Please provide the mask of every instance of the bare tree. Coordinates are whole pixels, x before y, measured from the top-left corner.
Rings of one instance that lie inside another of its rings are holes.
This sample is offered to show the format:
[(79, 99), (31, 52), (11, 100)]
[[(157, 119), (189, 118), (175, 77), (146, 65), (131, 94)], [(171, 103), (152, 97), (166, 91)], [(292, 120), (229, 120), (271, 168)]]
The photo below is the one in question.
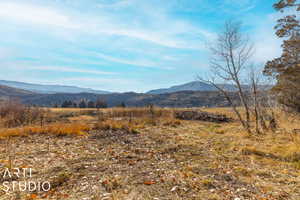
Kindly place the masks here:
[[(251, 66), (251, 58), (253, 54), (253, 46), (245, 35), (242, 34), (241, 29), (241, 24), (236, 22), (229, 21), (225, 23), (224, 31), (220, 33), (216, 41), (210, 48), (212, 56), (210, 62), (210, 67), (212, 71), (213, 77), (209, 79), (198, 77), (199, 80), (206, 82), (212, 85), (218, 89), (225, 97), (227, 99), (244, 128), (251, 134), (250, 125), (250, 113), (248, 101), (247, 92), (243, 87), (241, 82), (242, 70), (250, 66)], [(221, 84), (216, 83), (221, 81), (225, 83), (231, 83), (236, 87), (239, 98), (241, 104), (244, 108), (245, 112), (245, 120), (241, 112), (237, 108), (237, 106), (227, 90)]]
[(258, 89), (259, 83), (259, 78), (257, 74), (256, 73), (253, 68), (251, 68), (250, 75), (251, 88), (252, 92), (253, 107), (255, 119), (255, 125), (256, 133), (260, 133), (259, 127), (260, 115), (259, 106), (258, 93), (259, 87)]
[(269, 93), (270, 85), (269, 81), (264, 79), (261, 69), (258, 69), (258, 70), (253, 67), (250, 68), (249, 77), (249, 84), (251, 87), (251, 97), (250, 101), (251, 105), (250, 104), (255, 120), (255, 127), (256, 133), (262, 133), (262, 132), (267, 130), (268, 129), (266, 123), (270, 118), (270, 115), (268, 114), (268, 110), (272, 110), (271, 107), (274, 107), (268, 104)]
[(268, 77), (265, 77), (260, 69), (256, 69), (252, 67), (250, 70), (248, 77), (249, 77), (249, 84), (251, 87), (250, 107), (255, 119), (255, 127), (256, 133), (263, 133), (264, 131), (271, 130), (274, 132), (278, 127), (278, 125), (275, 114), (275, 108), (277, 107), (274, 100), (274, 96), (271, 94), (270, 89), (272, 84), (270, 79), (265, 79)]

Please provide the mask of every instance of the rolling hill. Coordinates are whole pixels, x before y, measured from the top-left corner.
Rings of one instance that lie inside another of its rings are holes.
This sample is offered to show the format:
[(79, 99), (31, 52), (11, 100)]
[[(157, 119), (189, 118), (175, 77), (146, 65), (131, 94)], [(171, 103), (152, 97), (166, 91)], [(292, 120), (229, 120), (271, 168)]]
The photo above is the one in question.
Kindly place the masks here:
[(99, 90), (95, 90), (88, 88), (84, 88), (73, 86), (53, 85), (45, 85), (28, 83), (13, 81), (0, 80), (0, 85), (9, 86), (7, 87), (12, 87), (24, 90), (30, 91), (36, 93), (46, 94), (65, 93), (87, 93), (104, 94), (108, 94), (111, 92)]
[(35, 94), (35, 93), (28, 91), (16, 88), (6, 86), (2, 85), (0, 85), (0, 96), (5, 97), (22, 97)]
[[(189, 84), (185, 87), (180, 88), (183, 89), (187, 89), (182, 91), (175, 91), (179, 88), (175, 88), (175, 90), (170, 90), (167, 92), (153, 92), (156, 94), (146, 93), (136, 93), (132, 92), (122, 93), (118, 93), (100, 94), (87, 92), (79, 93), (37, 93), (30, 91), (12, 87), (0, 85), (0, 99), (16, 98), (20, 99), (24, 103), (30, 105), (34, 105), (50, 107), (56, 105), (61, 105), (65, 101), (73, 101), (78, 102), (83, 99), (90, 101), (95, 101), (99, 99), (106, 101), (109, 107), (117, 106), (124, 102), (126, 106), (138, 106), (136, 107), (146, 106), (152, 104), (157, 106), (166, 107), (219, 107), (228, 106), (226, 99), (217, 91), (213, 91), (213, 89), (205, 86), (200, 83), (196, 83), (199, 89), (206, 90), (208, 91), (193, 91), (189, 89)], [(230, 94), (234, 99), (238, 99), (236, 92), (230, 92)], [(20, 84), (20, 81), (15, 83)]]
[[(173, 86), (169, 88), (158, 89), (149, 91), (146, 93), (151, 94), (158, 94), (171, 93), (183, 91), (217, 91), (217, 89), (213, 86), (200, 81), (194, 81), (185, 84)], [(225, 85), (219, 84), (219, 86), (223, 87), (225, 90), (230, 91), (236, 91), (236, 89), (234, 85), (227, 84)]]
[[(29, 96), (22, 98), (22, 101), (27, 104), (31, 104), (43, 106), (52, 106), (56, 104), (61, 105), (65, 101), (79, 101), (85, 99), (88, 101), (95, 101), (99, 99), (106, 101), (109, 107), (117, 106), (124, 102), (126, 106), (138, 106), (136, 107), (146, 106), (150, 104), (163, 107), (218, 107), (229, 106), (225, 98), (219, 92), (213, 91), (207, 91), (203, 92), (195, 91), (183, 91), (179, 92), (162, 94), (154, 94), (132, 93), (134, 92), (128, 93), (98, 94), (85, 93), (71, 94), (64, 93), (54, 94), (42, 94)], [(238, 99), (235, 92), (229, 93), (236, 99)]]

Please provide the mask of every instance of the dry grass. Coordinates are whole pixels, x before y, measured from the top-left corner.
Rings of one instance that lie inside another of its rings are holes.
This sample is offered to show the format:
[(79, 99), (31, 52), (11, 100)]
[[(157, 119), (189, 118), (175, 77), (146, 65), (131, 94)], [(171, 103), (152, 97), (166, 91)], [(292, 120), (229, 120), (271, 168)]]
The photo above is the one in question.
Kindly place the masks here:
[(51, 111), (56, 112), (74, 112), (89, 111), (95, 111), (98, 109), (94, 108), (50, 108)]
[(131, 133), (138, 133), (138, 128), (144, 128), (143, 124), (139, 124), (135, 122), (130, 122), (122, 120), (117, 120), (119, 121), (113, 120), (104, 120), (106, 121), (101, 121), (95, 124), (94, 129), (97, 130), (104, 130), (119, 131), (117, 130), (125, 131)]
[[(21, 124), (15, 124), (16, 128), (10, 125), (8, 129), (3, 126), (0, 133), (0, 137), (3, 138), (10, 136), (26, 136), (36, 134), (68, 135), (81, 135), (85, 132), (90, 130), (90, 127), (99, 130), (123, 130), (134, 133), (138, 133), (138, 129), (142, 129), (149, 125), (157, 125), (158, 123), (163, 124), (166, 126), (171, 126), (175, 127), (180, 125), (180, 121), (173, 118), (173, 109), (165, 109), (153, 107), (151, 108), (114, 108), (97, 110), (99, 109), (64, 108), (66, 109), (58, 108), (53, 108), (49, 111), (45, 109), (39, 109), (40, 113), (47, 113), (47, 119), (43, 114), (43, 121), (56, 121), (56, 123), (41, 124), (39, 125), (32, 123), (28, 123), (32, 125), (23, 124), (25, 125), (20, 127)], [(20, 104), (16, 104), (15, 109), (11, 109), (14, 107), (12, 101), (7, 108), (5, 113), (15, 112), (13, 113), (24, 112), (24, 110), (20, 111), (20, 109), (24, 109), (35, 110), (31, 108), (27, 108)], [(26, 116), (22, 116), (24, 119), (26, 122)], [(1, 121), (5, 121), (4, 117)]]
[[(4, 129), (1, 135), (27, 135), (39, 133), (45, 133), (57, 135), (80, 135), (84, 132), (88, 131), (90, 128), (98, 130), (110, 130), (114, 131), (119, 130), (123, 130), (132, 133), (137, 133), (150, 126), (160, 126), (173, 127), (175, 128), (183, 124), (181, 120), (174, 119), (174, 112), (183, 109), (164, 109), (156, 107), (152, 108), (146, 107), (148, 108), (121, 108), (97, 109), (63, 108), (54, 108), (50, 111), (59, 115), (58, 119), (70, 121), (67, 123), (58, 123), (42, 127), (38, 126), (26, 126), (21, 128), (9, 129)], [(244, 137), (256, 138), (264, 142), (256, 142), (241, 150), (250, 151), (253, 149), (253, 155), (257, 155), (256, 150), (272, 155), (277, 155), (282, 158), (285, 158), (297, 156), (300, 151), (300, 133), (294, 130), (300, 130), (300, 123), (297, 123), (300, 119), (299, 115), (290, 114), (276, 110), (275, 113), (280, 127), (276, 133), (271, 132), (267, 133), (263, 136), (255, 136), (246, 134), (240, 125), (236, 122), (224, 124), (222, 126), (218, 124), (207, 124), (205, 130), (209, 133), (215, 133), (221, 135), (229, 132), (236, 137), (239, 137), (236, 143), (241, 144), (246, 141)], [(235, 117), (230, 108), (205, 108), (200, 110), (202, 110), (218, 114), (225, 114), (235, 119)], [(85, 122), (85, 125), (84, 125), (79, 122)]]
[(0, 138), (5, 138), (10, 136), (14, 137), (19, 136), (27, 136), (36, 134), (40, 134), (49, 135), (47, 134), (60, 136), (69, 135), (82, 135), (86, 134), (86, 132), (90, 130), (89, 126), (85, 124), (76, 123), (68, 124), (60, 123), (56, 123), (54, 124), (50, 124), (43, 126), (27, 126), (16, 128), (1, 129), (0, 132)]
[(173, 113), (175, 109), (168, 108), (150, 107), (139, 107), (121, 108), (116, 107), (116, 108), (97, 109), (89, 108), (52, 108), (50, 109), (52, 112), (62, 114), (62, 113), (66, 114), (81, 115), (87, 114), (92, 115), (96, 115), (100, 114), (104, 116), (106, 118), (147, 118), (151, 117), (160, 118), (158, 117), (168, 118), (173, 117)]
[[(175, 109), (164, 109), (154, 108), (152, 115), (148, 108), (115, 108), (113, 109), (101, 109), (100, 118), (97, 110), (77, 109), (51, 109), (53, 116), (64, 123), (53, 123), (42, 126), (25, 126), (20, 128), (4, 129), (2, 136), (31, 136), (29, 137), (14, 137), (13, 146), (15, 157), (11, 165), (16, 166), (30, 166), (36, 170), (35, 177), (44, 180), (50, 180), (54, 187), (49, 193), (35, 193), (38, 199), (68, 199), (72, 200), (81, 199), (114, 199), (118, 200), (133, 199), (149, 200), (158, 199), (184, 199), (227, 200), (236, 198), (254, 200), (286, 200), (300, 200), (300, 135), (297, 131), (300, 127), (299, 123), (300, 119), (297, 115), (292, 115), (275, 111), (280, 128), (275, 132), (270, 131), (260, 135), (250, 135), (245, 132), (238, 122), (234, 121), (229, 123), (216, 124), (211, 122), (185, 121), (174, 119), (172, 114)], [(7, 163), (5, 140), (0, 140), (0, 165)], [(205, 111), (233, 116), (229, 108), (212, 108)], [(0, 198), (8, 199), (17, 195), (0, 193)], [(83, 135), (86, 137), (54, 137), (57, 135)], [(45, 134), (55, 135), (45, 141)], [(29, 194), (22, 192), (21, 199)], [(45, 147), (50, 150), (44, 152)]]
[(116, 118), (120, 117), (125, 118), (131, 118), (129, 117), (136, 118), (169, 118), (173, 116), (173, 109), (167, 109), (155, 107), (145, 107), (143, 108), (113, 108), (109, 109), (104, 112), (107, 116), (109, 118)]

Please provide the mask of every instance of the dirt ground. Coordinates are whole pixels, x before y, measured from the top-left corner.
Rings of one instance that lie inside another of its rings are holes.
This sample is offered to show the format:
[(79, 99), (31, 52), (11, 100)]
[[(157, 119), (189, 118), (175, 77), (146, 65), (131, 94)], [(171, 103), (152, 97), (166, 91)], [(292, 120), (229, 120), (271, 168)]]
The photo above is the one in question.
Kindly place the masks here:
[[(14, 157), (12, 157), (13, 167), (20, 168), (32, 168), (33, 172), (30, 179), (37, 182), (49, 181), (51, 185), (51, 190), (47, 192), (20, 192), (12, 191), (5, 193), (2, 188), (0, 199), (138, 199), (222, 199), (226, 200), (251, 199), (300, 199), (300, 187), (299, 168), (293, 163), (280, 158), (280, 154), (276, 157), (261, 153), (266, 146), (273, 145), (268, 136), (260, 137), (251, 137), (239, 133), (240, 127), (236, 124), (231, 123), (226, 125), (202, 122), (184, 121), (175, 126), (162, 125), (150, 125), (142, 129), (137, 134), (121, 130), (93, 130), (84, 136), (62, 136), (36, 135), (25, 137), (13, 137), (10, 142)], [(0, 140), (1, 162), (0, 166), (3, 170), (7, 164), (7, 140)], [(22, 178), (12, 177), (16, 181), (22, 181)], [(1, 183), (6, 179), (2, 178)]]
[[(80, 136), (31, 135), (24, 137), (16, 137), (0, 140), (0, 166), (1, 170), (0, 185), (0, 199), (63, 199), (86, 200), (93, 199), (97, 200), (106, 199), (174, 200), (178, 199), (229, 200), (273, 200), (287, 199), (300, 200), (300, 170), (299, 145), (288, 134), (280, 133), (276, 135), (272, 133), (261, 136), (250, 136), (244, 133), (238, 123), (234, 122), (222, 124), (194, 121), (181, 121), (175, 124), (169, 124), (161, 121), (155, 125), (150, 124), (141, 128), (136, 132), (131, 132), (124, 130), (90, 130), (87, 134)], [(48, 181), (51, 185), (51, 190), (47, 191), (18, 192), (12, 190), (5, 192), (4, 182), (18, 181), (29, 181), (42, 182)], [(4, 177), (5, 170), (10, 164), (12, 168), (32, 168), (32, 177)]]

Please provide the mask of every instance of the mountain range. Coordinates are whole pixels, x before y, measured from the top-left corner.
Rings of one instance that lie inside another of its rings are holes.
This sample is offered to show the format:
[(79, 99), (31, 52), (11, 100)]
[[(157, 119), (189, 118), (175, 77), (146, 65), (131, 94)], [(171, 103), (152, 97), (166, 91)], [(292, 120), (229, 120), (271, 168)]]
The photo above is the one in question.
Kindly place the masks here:
[(29, 91), (36, 93), (45, 94), (65, 93), (87, 93), (104, 94), (108, 94), (111, 92), (99, 90), (95, 90), (88, 88), (83, 88), (75, 86), (54, 85), (48, 85), (36, 84), (28, 83), (13, 81), (0, 80), (0, 85), (16, 88)]
[[(83, 88), (75, 86), (55, 85), (48, 85), (36, 84), (21, 82), (14, 81), (0, 80), (0, 85), (11, 87), (28, 91), (35, 93), (44, 94), (68, 93), (76, 94), (77, 93), (82, 93), (105, 94), (111, 94), (112, 92), (101, 90), (96, 90), (88, 88)], [(161, 94), (178, 92), (183, 91), (217, 91), (217, 90), (214, 86), (198, 81), (194, 81), (185, 84), (173, 86), (168, 88), (157, 89), (146, 92), (148, 94)], [(233, 85), (227, 84), (222, 84), (224, 85), (218, 84), (222, 87), (228, 91), (236, 91), (236, 89)]]
[[(149, 94), (129, 92), (130, 93), (117, 93), (105, 94), (83, 93), (66, 93), (44, 94), (40, 94), (20, 89), (10, 87), (6, 86), (0, 86), (0, 101), (5, 100), (10, 98), (14, 99), (18, 99), (22, 102), (29, 105), (34, 105), (50, 107), (56, 105), (61, 105), (65, 101), (73, 101), (78, 102), (83, 99), (90, 101), (96, 101), (98, 98), (106, 102), (107, 102), (108, 107), (112, 107), (120, 105), (121, 103), (125, 103), (126, 106), (137, 106), (135, 107), (146, 106), (152, 104), (157, 106), (166, 107), (205, 107), (228, 106), (228, 103), (224, 97), (217, 92), (213, 91), (183, 91), (171, 93), (159, 94)], [(235, 98), (237, 94), (232, 92), (231, 95)]]
[[(137, 93), (133, 92), (121, 93), (111, 93), (107, 91), (102, 91), (71, 86), (51, 85), (42, 85), (10, 81), (0, 81), (0, 99), (17, 98), (21, 100), (24, 104), (43, 106), (49, 106), (60, 105), (65, 101), (75, 101), (77, 102), (83, 99), (90, 101), (95, 101), (99, 99), (106, 101), (109, 107), (117, 106), (124, 102), (128, 106), (145, 106), (151, 104), (163, 107), (199, 107), (206, 106), (210, 107), (221, 106), (229, 106), (226, 100), (213, 86), (200, 82), (193, 82), (164, 89), (153, 90), (146, 93)], [(235, 87), (232, 85), (221, 85), (228, 90), (230, 95), (236, 100), (238, 100)]]
[[(98, 99), (105, 101), (109, 107), (119, 106), (123, 102), (126, 106), (139, 107), (150, 105), (150, 104), (162, 107), (225, 107), (229, 105), (226, 99), (219, 92), (213, 91), (180, 91), (180, 92), (161, 94), (156, 94), (134, 93), (135, 92), (125, 93), (99, 94), (85, 93), (72, 94), (68, 93), (47, 94), (31, 95), (21, 97), (22, 102), (29, 105), (50, 106), (61, 105), (65, 101), (71, 101), (78, 102), (83, 99), (90, 101), (95, 101)], [(230, 95), (235, 99), (237, 99), (237, 94), (231, 91)]]

